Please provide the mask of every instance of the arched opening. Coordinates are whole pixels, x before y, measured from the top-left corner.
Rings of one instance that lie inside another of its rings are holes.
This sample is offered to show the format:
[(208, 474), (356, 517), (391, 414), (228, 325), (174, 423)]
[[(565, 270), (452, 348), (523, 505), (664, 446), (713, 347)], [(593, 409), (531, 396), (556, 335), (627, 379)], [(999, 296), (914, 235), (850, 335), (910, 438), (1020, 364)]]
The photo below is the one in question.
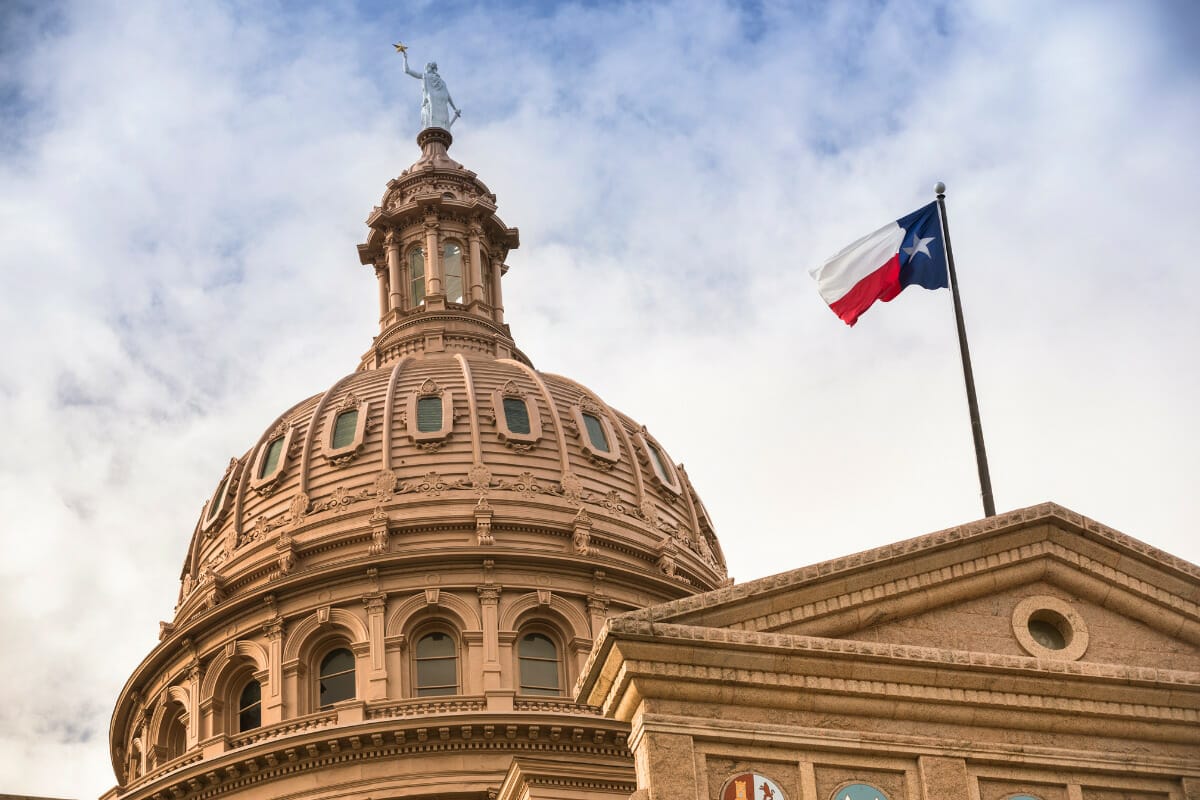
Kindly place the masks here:
[(561, 696), (563, 682), (561, 652), (553, 638), (543, 631), (537, 630), (521, 634), (518, 644), (518, 678), (519, 694), (541, 696)]
[(318, 675), (318, 706), (322, 711), (339, 702), (356, 698), (354, 657), (350, 649), (338, 648), (328, 652), (321, 660)]
[(461, 247), (458, 243), (451, 241), (445, 243), (443, 250), (443, 257), (442, 262), (446, 302), (463, 303), (463, 252)]
[(410, 288), (410, 302), (413, 307), (424, 304), (426, 295), (425, 276), (425, 259), (423, 249), (415, 248), (410, 251), (408, 259), (408, 268)]
[(185, 754), (187, 747), (187, 733), (185, 719), (185, 711), (181, 703), (173, 702), (170, 707), (164, 720), (160, 741), (165, 753), (165, 760), (170, 761)]
[(262, 723), (261, 703), (262, 697), (261, 684), (252, 677), (245, 685), (240, 693), (238, 701), (238, 732), (245, 732), (260, 727)]
[(454, 637), (446, 631), (437, 630), (423, 634), (418, 640), (414, 649), (415, 671), (415, 693), (417, 697), (429, 696), (452, 695), (459, 693), (458, 666), (458, 648)]

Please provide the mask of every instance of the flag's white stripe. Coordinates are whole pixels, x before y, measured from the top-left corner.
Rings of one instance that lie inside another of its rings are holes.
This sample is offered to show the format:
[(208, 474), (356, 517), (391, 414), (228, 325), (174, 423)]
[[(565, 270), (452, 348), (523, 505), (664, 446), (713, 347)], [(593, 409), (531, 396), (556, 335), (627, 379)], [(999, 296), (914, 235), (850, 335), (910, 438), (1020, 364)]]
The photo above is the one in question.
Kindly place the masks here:
[(905, 232), (896, 222), (892, 222), (878, 230), (859, 239), (828, 259), (822, 266), (809, 271), (818, 284), (819, 293), (827, 303), (832, 304), (849, 292), (860, 280), (881, 267), (899, 251)]

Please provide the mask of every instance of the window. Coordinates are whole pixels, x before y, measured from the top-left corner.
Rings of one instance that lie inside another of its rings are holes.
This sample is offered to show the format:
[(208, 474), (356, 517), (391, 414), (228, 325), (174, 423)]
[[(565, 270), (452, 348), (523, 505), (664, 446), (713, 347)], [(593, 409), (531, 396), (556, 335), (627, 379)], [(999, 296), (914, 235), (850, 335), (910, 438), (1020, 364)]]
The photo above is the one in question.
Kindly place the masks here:
[(458, 692), (457, 669), (457, 650), (454, 640), (448, 633), (434, 632), (422, 636), (417, 643), (415, 652), (416, 668), (416, 696), (454, 695)]
[(590, 461), (597, 466), (607, 469), (620, 460), (621, 449), (616, 430), (606, 410), (597, 401), (584, 394), (571, 409), (575, 430)]
[(871, 785), (860, 783), (854, 783), (840, 788), (834, 794), (833, 800), (888, 800), (887, 795), (881, 790)]
[(262, 480), (272, 475), (278, 467), (284, 444), (284, 436), (279, 436), (274, 439), (268, 444), (261, 462), (257, 477)]
[(643, 427), (638, 436), (642, 445), (649, 457), (653, 475), (659, 485), (667, 489), (675, 495), (681, 494), (682, 488), (675, 470), (668, 459), (664, 455), (662, 449)]
[(319, 707), (324, 710), (341, 701), (352, 699), (356, 696), (354, 657), (348, 649), (340, 648), (329, 652), (321, 661), (319, 673)]
[(359, 414), (358, 409), (350, 409), (339, 414), (336, 418), (331, 443), (332, 449), (337, 450), (351, 445), (355, 441)]
[(409, 254), (408, 262), (411, 305), (415, 306), (425, 303), (425, 262), (424, 253), (421, 248), (414, 248)]
[(483, 302), (490, 306), (495, 305), (492, 290), (492, 268), (490, 260), (486, 253), (481, 251), (480, 258), (480, 266), (482, 281)]
[(238, 704), (238, 732), (244, 732), (257, 728), (261, 726), (261, 686), (258, 681), (252, 678), (245, 686), (240, 694)]
[(234, 478), (237, 465), (236, 459), (232, 459), (214, 494), (207, 505), (203, 515), (201, 527), (207, 531), (211, 529), (218, 523), (224, 512), (231, 483)]
[(521, 639), (518, 646), (519, 677), (520, 693), (529, 695), (560, 696), (560, 663), (557, 645), (545, 634), (535, 632), (524, 635)]
[(518, 397), (505, 397), (503, 401), (503, 408), (506, 424), (509, 431), (516, 434), (527, 435), (531, 433), (529, 412), (525, 401)]
[(458, 243), (448, 242), (443, 247), (443, 262), (444, 290), (447, 302), (459, 303), (463, 302), (463, 258), (462, 249)]
[(174, 708), (165, 725), (165, 734), (162, 740), (166, 749), (166, 760), (172, 760), (181, 756), (186, 752), (186, 727), (182, 719), (184, 712), (182, 705), (174, 703)]
[(427, 396), (418, 398), (417, 407), (417, 428), (419, 432), (436, 432), (442, 428), (442, 398), (434, 396)]
[(593, 448), (599, 451), (606, 453), (610, 452), (610, 448), (605, 431), (600, 419), (596, 415), (585, 412), (581, 415), (585, 425), (588, 438)]

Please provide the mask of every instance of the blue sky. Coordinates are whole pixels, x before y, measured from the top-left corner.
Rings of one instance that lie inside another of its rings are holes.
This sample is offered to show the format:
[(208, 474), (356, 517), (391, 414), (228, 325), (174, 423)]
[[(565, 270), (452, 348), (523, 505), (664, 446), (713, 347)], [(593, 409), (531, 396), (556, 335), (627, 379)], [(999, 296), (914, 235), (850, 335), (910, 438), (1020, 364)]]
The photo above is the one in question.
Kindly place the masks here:
[(39, 644), (39, 670), (18, 647), (0, 651), (0, 791), (92, 798), (112, 784), (105, 732), (116, 691), (171, 615), (180, 563), (199, 510), (231, 455), (243, 453), (280, 411), (352, 370), (375, 329), (375, 282), (354, 251), (388, 180), (416, 159), (419, 91), (390, 45), (403, 39), (416, 65), (435, 59), (463, 113), (452, 152), (498, 194), (502, 218), (522, 231), (504, 290), (513, 335), (539, 368), (572, 376), (648, 426), (695, 482), (725, 541), (732, 572), (740, 581), (968, 521), (981, 515), (948, 292), (909, 291), (847, 330), (821, 302), (806, 271), (856, 238), (930, 201), (933, 182), (944, 179), (998, 506), (1005, 510), (1051, 499), (1192, 561), (1198, 561), (1200, 276), (1191, 261), (1200, 248), (1198, 11), (1189, 3), (992, 3), (445, 3), (305, 4), (5, 3), (0, 16), (0, 265), (8, 290), (0, 299), (0, 412), (16, 439), (0, 453), (0, 636)]

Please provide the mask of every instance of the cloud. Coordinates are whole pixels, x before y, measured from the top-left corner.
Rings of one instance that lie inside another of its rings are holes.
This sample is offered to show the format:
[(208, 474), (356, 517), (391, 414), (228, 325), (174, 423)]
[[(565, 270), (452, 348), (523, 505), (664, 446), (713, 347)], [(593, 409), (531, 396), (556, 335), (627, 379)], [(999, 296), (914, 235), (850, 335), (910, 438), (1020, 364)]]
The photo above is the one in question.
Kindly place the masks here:
[(932, 182), (945, 179), (998, 505), (1007, 509), (1052, 498), (1195, 562), (1200, 552), (1188, 533), (1195, 513), (1200, 283), (1195, 271), (1200, 93), (1187, 42), (1160, 36), (1195, 17), (1183, 7), (1064, 3), (1050, 15), (1013, 2), (934, 5), (903, 1), (865, 4), (541, 4), (505, 9), (472, 3), (295, 7), (80, 4), (7, 6), (0, 30), (0, 264), (8, 286), (1, 316), (0, 412), (15, 439), (0, 451), (0, 632), (8, 642), (36, 643), (36, 670), (25, 647), (0, 652), (0, 767), (8, 791), (95, 797), (113, 782), (104, 743), (111, 701), (172, 610), (180, 564), (197, 515), (230, 455), (242, 453), (280, 411), (351, 371), (374, 329), (374, 280), (353, 251), (387, 182), (416, 157), (417, 89), (389, 48), (399, 30), (417, 63), (436, 58), (463, 113), (453, 152), (499, 195), (501, 217), (523, 231), (505, 286), (507, 315), (519, 343), (542, 369), (574, 377), (649, 427), (695, 482), (725, 539), (732, 572), (741, 580), (966, 521), (981, 513), (947, 293), (906, 293), (847, 331), (820, 302), (805, 271), (851, 240), (929, 200)]

